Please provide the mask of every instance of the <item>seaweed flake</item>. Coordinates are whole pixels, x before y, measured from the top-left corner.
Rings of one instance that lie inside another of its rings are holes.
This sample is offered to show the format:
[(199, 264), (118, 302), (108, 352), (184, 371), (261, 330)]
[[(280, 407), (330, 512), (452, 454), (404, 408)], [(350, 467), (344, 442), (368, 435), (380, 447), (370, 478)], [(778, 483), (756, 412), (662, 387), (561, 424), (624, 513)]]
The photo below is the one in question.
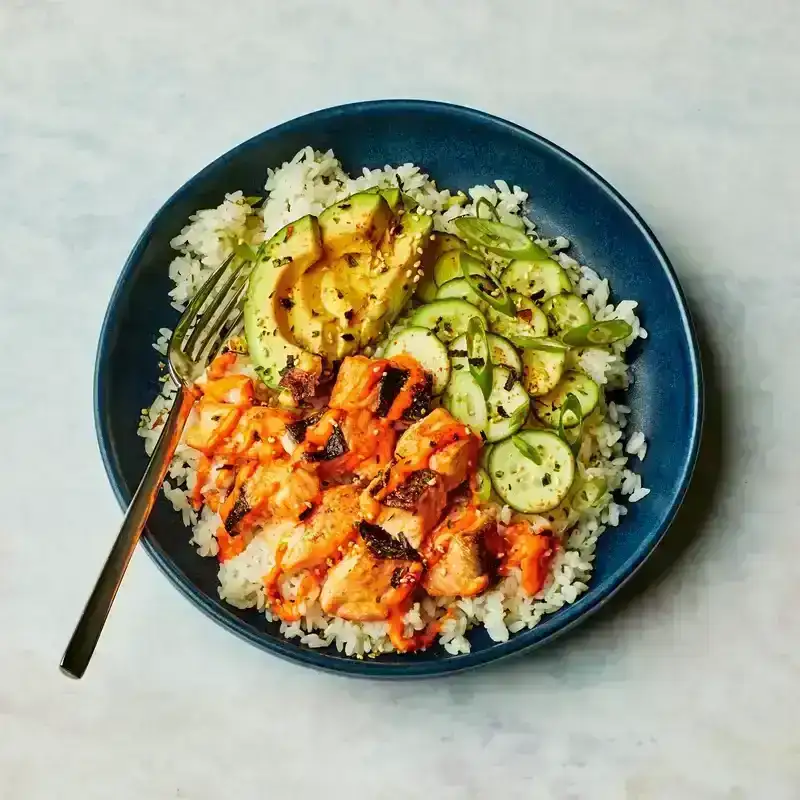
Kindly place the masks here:
[(419, 554), (411, 545), (401, 532), (396, 538), (380, 526), (361, 520), (358, 526), (361, 537), (373, 555), (379, 559), (398, 559), (414, 561), (420, 560)]

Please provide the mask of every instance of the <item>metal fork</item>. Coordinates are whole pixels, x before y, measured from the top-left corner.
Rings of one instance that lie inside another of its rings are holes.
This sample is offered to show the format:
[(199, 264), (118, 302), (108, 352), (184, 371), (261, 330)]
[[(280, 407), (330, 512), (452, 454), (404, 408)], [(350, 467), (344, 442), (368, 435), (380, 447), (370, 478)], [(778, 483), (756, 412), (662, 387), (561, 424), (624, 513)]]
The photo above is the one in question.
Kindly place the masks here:
[[(231, 256), (208, 279), (191, 301), (177, 324), (169, 342), (168, 359), (170, 375), (179, 387), (147, 468), (128, 508), (118, 535), (108, 556), (61, 660), (60, 669), (67, 676), (77, 679), (82, 677), (94, 651), (124, 574), (163, 482), (196, 396), (194, 384), (231, 335), (239, 329), (243, 317), (242, 302), (251, 260), (241, 259), (236, 266), (231, 266), (235, 256)], [(228, 279), (217, 288), (226, 272)]]

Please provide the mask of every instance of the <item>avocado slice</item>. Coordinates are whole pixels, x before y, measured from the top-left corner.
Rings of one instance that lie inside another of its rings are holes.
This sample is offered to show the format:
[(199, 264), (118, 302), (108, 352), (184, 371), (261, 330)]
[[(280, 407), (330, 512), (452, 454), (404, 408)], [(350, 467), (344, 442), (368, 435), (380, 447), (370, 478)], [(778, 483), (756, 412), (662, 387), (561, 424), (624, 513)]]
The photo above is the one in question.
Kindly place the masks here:
[(381, 244), (380, 253), (372, 269), (370, 292), (365, 307), (357, 311), (356, 320), (359, 331), (359, 341), (363, 345), (377, 337), (384, 328), (392, 324), (409, 300), (416, 286), (414, 278), (419, 274), (424, 253), (430, 241), (433, 225), (431, 216), (406, 212), (398, 217), (398, 223)]
[[(309, 215), (281, 230), (265, 247), (265, 255), (252, 272), (245, 309), (245, 330), (252, 357), (264, 382), (277, 390), (288, 365), (318, 376), (324, 363), (342, 358), (377, 338), (386, 326), (392, 323), (410, 298), (432, 233), (432, 217), (404, 211), (402, 194), (398, 188), (358, 193), (323, 211), (318, 220)], [(391, 212), (390, 203), (399, 209), (397, 216)]]
[(319, 354), (329, 360), (337, 360), (355, 351), (359, 345), (358, 329), (353, 327), (356, 310), (363, 307), (371, 280), (370, 275), (373, 253), (365, 254), (349, 254), (343, 258), (332, 260), (324, 259), (316, 264), (304, 277), (302, 283), (302, 301), (295, 305), (290, 312), (290, 320), (298, 342), (311, 351)]
[(323, 251), (319, 225), (315, 217), (308, 215), (284, 227), (270, 239), (264, 250), (264, 254), (251, 273), (244, 309), (245, 334), (250, 354), (259, 375), (270, 388), (278, 389), (283, 372), (289, 367), (296, 367), (317, 376), (321, 373), (321, 358), (298, 347), (291, 334), (288, 313), (293, 304), (292, 291), (302, 275), (321, 259)]
[(369, 192), (359, 192), (325, 209), (319, 216), (319, 225), (322, 238), (322, 245), (328, 258), (335, 259), (350, 253), (371, 253), (383, 238), (393, 218), (390, 206), (381, 194)]
[(401, 204), (403, 196), (400, 189), (391, 187), (389, 188), (382, 188), (374, 187), (364, 191), (367, 193), (374, 194), (378, 194), (384, 198), (389, 206), (392, 212), (396, 213)]

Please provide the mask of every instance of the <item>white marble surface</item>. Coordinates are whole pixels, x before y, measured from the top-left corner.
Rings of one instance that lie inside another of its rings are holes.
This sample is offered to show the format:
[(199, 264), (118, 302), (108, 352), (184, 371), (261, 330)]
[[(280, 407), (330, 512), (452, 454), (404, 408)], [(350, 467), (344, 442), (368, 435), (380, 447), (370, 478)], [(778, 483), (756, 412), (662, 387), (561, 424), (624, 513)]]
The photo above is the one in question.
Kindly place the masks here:
[[(173, 0), (3, 0), (0, 4), (0, 311), (4, 514), (0, 542), (0, 798), (33, 799), (289, 797), (601, 799), (800, 798), (800, 591), (796, 409), (800, 192), (796, 155), (800, 134), (800, 5), (794, 0), (675, 0), (667, 4), (611, 0), (337, 2)], [(356, 99), (402, 96), (436, 98), (472, 105), (520, 122), (561, 143), (608, 176), (646, 217), (674, 259), (708, 345), (709, 437), (691, 507), (640, 582), (609, 610), (561, 643), (511, 663), (438, 682), (385, 684), (340, 679), (282, 663), (240, 642), (193, 610), (140, 553), (134, 560), (89, 673), (80, 684), (59, 676), (58, 659), (120, 519), (96, 452), (91, 413), (91, 376), (98, 327), (117, 272), (140, 230), (167, 194), (216, 155), (261, 129), (315, 108)]]

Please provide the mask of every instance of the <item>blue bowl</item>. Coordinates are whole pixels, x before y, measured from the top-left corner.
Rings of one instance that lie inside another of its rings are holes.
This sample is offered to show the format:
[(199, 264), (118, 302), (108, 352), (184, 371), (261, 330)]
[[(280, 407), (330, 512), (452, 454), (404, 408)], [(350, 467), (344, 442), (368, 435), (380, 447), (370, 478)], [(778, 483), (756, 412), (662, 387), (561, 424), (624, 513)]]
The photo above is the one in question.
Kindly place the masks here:
[(149, 406), (158, 390), (158, 356), (151, 346), (158, 327), (173, 327), (177, 315), (169, 305), (167, 266), (174, 255), (168, 244), (196, 209), (219, 205), (225, 192), (241, 189), (248, 196), (262, 193), (267, 167), (276, 167), (307, 145), (322, 150), (332, 148), (348, 171), (407, 162), (417, 163), (443, 187), (461, 189), (502, 178), (530, 192), (533, 217), (546, 236), (565, 235), (573, 242), (573, 255), (608, 277), (616, 297), (637, 299), (642, 322), (651, 333), (645, 344), (629, 351), (635, 381), (627, 396), (633, 428), (645, 431), (649, 445), (648, 456), (640, 469), (644, 484), (653, 490), (645, 500), (632, 506), (620, 526), (601, 537), (590, 589), (576, 601), (502, 643), (493, 643), (482, 628), (470, 633), (471, 653), (453, 656), (438, 647), (413, 655), (392, 654), (361, 661), (339, 655), (334, 649), (314, 650), (286, 639), (255, 610), (241, 611), (225, 604), (217, 597), (217, 561), (198, 557), (178, 516), (163, 497), (158, 500), (143, 539), (143, 546), (175, 586), (210, 617), (257, 646), (295, 662), (353, 675), (387, 678), (437, 675), (474, 667), (548, 642), (597, 610), (637, 571), (663, 537), (685, 494), (699, 448), (702, 412), (701, 370), (696, 340), (684, 299), (667, 257), (642, 219), (614, 189), (587, 166), (552, 143), (513, 124), (470, 109), (435, 102), (398, 100), (356, 103), (315, 112), (262, 133), (223, 155), (186, 183), (164, 204), (139, 238), (115, 287), (101, 331), (95, 374), (95, 415), (99, 444), (107, 473), (119, 502), (126, 507), (145, 468), (146, 458), (136, 428), (141, 408)]

